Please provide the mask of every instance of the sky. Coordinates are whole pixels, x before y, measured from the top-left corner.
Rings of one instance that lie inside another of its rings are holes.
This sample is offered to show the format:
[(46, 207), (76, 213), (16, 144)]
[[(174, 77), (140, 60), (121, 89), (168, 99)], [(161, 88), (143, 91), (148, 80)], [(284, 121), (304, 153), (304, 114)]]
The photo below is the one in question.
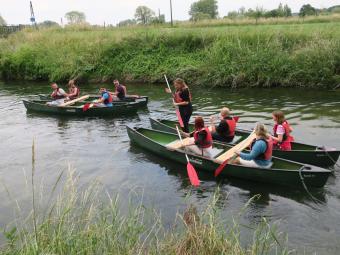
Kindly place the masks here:
[[(86, 16), (87, 21), (92, 24), (103, 24), (103, 23), (116, 25), (120, 21), (134, 18), (135, 9), (139, 6), (144, 5), (152, 9), (157, 13), (159, 9), (161, 14), (165, 14), (166, 20), (170, 20), (170, 0), (32, 0), (37, 23), (46, 20), (51, 20), (60, 23), (62, 17), (65, 24), (66, 22), (64, 15), (68, 12), (74, 10), (84, 12)], [(291, 7), (293, 12), (298, 12), (302, 5), (308, 3), (317, 8), (324, 8), (336, 5), (340, 5), (340, 0), (264, 0), (260, 1), (254, 0), (218, 0), (219, 14), (220, 17), (226, 16), (229, 11), (237, 10), (241, 7), (250, 8), (262, 7), (268, 10), (276, 8), (280, 3), (287, 4)], [(25, 24), (29, 23), (30, 15), (29, 0), (0, 0), (0, 15), (5, 19), (8, 24)], [(185, 20), (189, 19), (188, 13), (190, 5), (197, 0), (172, 0), (173, 8), (173, 20)]]

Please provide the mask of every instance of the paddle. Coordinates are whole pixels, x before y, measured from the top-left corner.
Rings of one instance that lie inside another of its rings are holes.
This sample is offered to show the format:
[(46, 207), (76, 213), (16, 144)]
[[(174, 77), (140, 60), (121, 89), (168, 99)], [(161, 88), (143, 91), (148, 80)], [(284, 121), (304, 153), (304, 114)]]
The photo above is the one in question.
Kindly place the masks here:
[[(190, 162), (190, 161), (187, 154), (184, 152), (186, 157), (187, 163), (187, 172), (190, 181), (193, 186), (199, 186), (200, 182), (200, 180), (198, 178), (196, 171), (193, 166)], [(179, 130), (177, 125), (176, 124), (176, 129), (181, 142), (183, 145), (183, 141)]]
[(94, 103), (86, 103), (85, 105), (84, 103), (83, 109), (82, 107), (83, 112), (87, 111), (88, 109), (93, 107), (94, 105)]
[[(175, 106), (176, 112), (177, 117), (181, 128), (185, 127), (184, 126), (183, 121), (178, 108), (179, 107)], [(164, 77), (165, 79), (169, 90), (172, 95), (173, 97), (174, 95), (172, 93), (172, 91), (169, 84), (168, 80), (165, 74), (164, 73)], [(172, 97), (173, 103), (175, 103), (174, 99)]]
[(58, 105), (59, 107), (63, 107), (74, 104), (74, 103), (79, 102), (85, 100), (89, 98), (89, 95), (85, 95), (81, 97), (80, 97), (62, 104)]
[(221, 159), (225, 159), (224, 160), (215, 171), (214, 176), (217, 177), (222, 171), (228, 163), (230, 159), (231, 159), (235, 157), (235, 152), (237, 151), (241, 151), (247, 147), (248, 147), (251, 142), (253, 141), (256, 136), (254, 130), (247, 138), (236, 145), (234, 146), (226, 152), (221, 155), (221, 156), (217, 158), (217, 160)]

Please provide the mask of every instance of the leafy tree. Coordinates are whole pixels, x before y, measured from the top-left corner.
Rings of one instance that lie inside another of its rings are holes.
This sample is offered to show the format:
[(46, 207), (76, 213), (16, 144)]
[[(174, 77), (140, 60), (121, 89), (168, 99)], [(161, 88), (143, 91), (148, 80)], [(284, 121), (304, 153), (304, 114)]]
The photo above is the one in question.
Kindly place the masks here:
[(279, 14), (277, 9), (272, 9), (274, 10), (268, 11), (265, 13), (265, 17), (268, 18), (275, 17), (273, 18), (278, 17), (279, 17)]
[(86, 23), (86, 17), (84, 13), (82, 12), (74, 11), (72, 11), (65, 14), (65, 18), (67, 19), (68, 23), (73, 25), (74, 24), (81, 24)]
[(286, 4), (285, 4), (283, 8), (284, 17), (288, 17), (292, 16), (292, 11), (290, 7)]
[(278, 17), (284, 17), (284, 9), (282, 3), (280, 3), (277, 9)]
[(239, 15), (240, 14), (236, 11), (230, 11), (232, 12), (228, 12), (228, 16), (227, 17), (231, 19), (234, 19), (238, 17)]
[(145, 6), (138, 6), (135, 12), (135, 17), (137, 21), (138, 22), (145, 25), (151, 23), (153, 19), (155, 14), (151, 9)]
[(0, 24), (1, 26), (5, 26), (7, 24), (5, 20), (3, 19), (1, 15), (0, 16)]
[(128, 19), (126, 20), (120, 21), (118, 24), (119, 27), (128, 26), (134, 25), (138, 23), (137, 22), (135, 19)]
[(309, 4), (306, 4), (302, 6), (299, 13), (299, 16), (304, 17), (306, 16), (317, 15), (317, 10)]
[(160, 15), (156, 17), (153, 18), (152, 21), (153, 24), (164, 24), (165, 22), (165, 15), (163, 14), (161, 15)]
[(246, 12), (246, 11), (245, 7), (241, 7), (240, 9), (239, 7), (238, 13), (242, 16), (244, 16)]
[(190, 8), (189, 15), (191, 16), (191, 20), (208, 19), (213, 19), (217, 18), (218, 14), (218, 11), (217, 0), (200, 0), (198, 1), (193, 3)]
[(48, 20), (44, 21), (38, 24), (39, 27), (59, 27), (59, 24), (56, 22)]

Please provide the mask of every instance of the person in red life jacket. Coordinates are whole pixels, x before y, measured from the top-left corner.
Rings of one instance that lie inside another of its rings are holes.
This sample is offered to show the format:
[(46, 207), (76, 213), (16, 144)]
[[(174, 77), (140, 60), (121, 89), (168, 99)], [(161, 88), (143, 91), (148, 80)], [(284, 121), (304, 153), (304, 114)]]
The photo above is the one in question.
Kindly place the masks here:
[(235, 133), (236, 123), (235, 119), (231, 116), (230, 115), (230, 110), (226, 107), (225, 107), (221, 109), (220, 114), (220, 122), (218, 126), (214, 125), (215, 120), (213, 116), (210, 118), (211, 124), (211, 129), (213, 139), (216, 140), (223, 142), (229, 143), (230, 142), (234, 139)]
[(295, 140), (294, 139), (290, 134), (293, 130), (285, 119), (284, 115), (282, 111), (274, 111), (272, 114), (273, 119), (275, 123), (274, 127), (273, 128), (273, 137), (272, 137), (274, 144), (274, 148), (278, 148), (278, 149), (287, 151), (291, 150), (291, 142)]
[(212, 136), (210, 131), (208, 127), (205, 127), (203, 118), (199, 116), (195, 118), (195, 122), (194, 127), (195, 125), (195, 130), (189, 136), (194, 138), (194, 142), (190, 144), (186, 146), (186, 147), (189, 151), (198, 155), (200, 155), (208, 157), (212, 157), (212, 151), (211, 153), (213, 143)]
[(80, 89), (76, 86), (75, 81), (76, 80), (70, 80), (68, 84), (68, 98), (71, 100), (78, 98), (80, 94)]
[(115, 87), (115, 92), (111, 94), (115, 97), (116, 100), (121, 100), (125, 99), (126, 95), (126, 88), (123, 84), (122, 86), (116, 78), (113, 82)]
[[(177, 78), (174, 82), (175, 90), (176, 90), (174, 94), (174, 105), (179, 107), (178, 108), (184, 125), (183, 129), (182, 127), (183, 132), (189, 133), (189, 121), (193, 111), (191, 101), (192, 101), (191, 94), (188, 87), (184, 81), (183, 79)], [(167, 87), (166, 92), (170, 94), (170, 91)]]
[(65, 102), (66, 97), (67, 99), (67, 94), (61, 87), (60, 89), (56, 83), (52, 83), (51, 86), (51, 87), (53, 90), (52, 94), (51, 92), (51, 97), (53, 100), (52, 102), (48, 102), (47, 105), (59, 105)]
[(94, 102), (94, 106), (97, 107), (111, 107), (114, 105), (112, 104), (113, 98), (110, 92), (106, 90), (107, 89), (103, 87), (101, 88), (100, 89), (101, 97), (97, 100)]
[(273, 142), (270, 135), (264, 125), (260, 123), (258, 123), (255, 128), (256, 139), (252, 143), (250, 147), (251, 150), (250, 153), (238, 152), (234, 153), (238, 156), (234, 162), (235, 163), (243, 165), (249, 167), (255, 167), (270, 168), (272, 164), (271, 162), (272, 158)]

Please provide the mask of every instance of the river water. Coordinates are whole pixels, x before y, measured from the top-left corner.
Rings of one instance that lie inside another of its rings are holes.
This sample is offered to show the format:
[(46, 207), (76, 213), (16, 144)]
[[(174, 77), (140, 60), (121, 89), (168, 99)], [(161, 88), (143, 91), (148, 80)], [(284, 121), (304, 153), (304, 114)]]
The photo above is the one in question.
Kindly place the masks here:
[[(76, 170), (84, 184), (98, 177), (108, 190), (119, 193), (123, 201), (132, 190), (142, 193), (145, 204), (161, 211), (165, 222), (171, 223), (178, 210), (183, 210), (189, 192), (191, 202), (200, 207), (204, 207), (218, 186), (221, 197), (219, 203), (222, 212), (226, 217), (237, 214), (247, 201), (256, 194), (261, 194), (260, 199), (252, 202), (241, 219), (243, 224), (251, 226), (260, 221), (261, 217), (265, 217), (271, 222), (277, 222), (281, 231), (287, 233), (290, 247), (296, 249), (300, 252), (323, 254), (338, 254), (340, 249), (340, 168), (336, 166), (324, 188), (312, 190), (312, 194), (319, 199), (316, 203), (304, 190), (236, 180), (226, 180), (218, 184), (211, 176), (199, 175), (202, 183), (198, 189), (192, 190), (187, 177), (185, 167), (157, 157), (131, 144), (126, 132), (125, 124), (149, 127), (149, 117), (164, 118), (175, 118), (169, 95), (164, 93), (164, 85), (128, 85), (129, 93), (149, 96), (149, 107), (133, 116), (110, 119), (92, 118), (69, 118), (27, 113), (21, 100), (32, 97), (38, 93), (50, 93), (48, 84), (26, 83), (9, 83), (0, 82), (0, 181), (0, 228), (13, 221), (17, 201), (22, 211), (29, 210), (29, 194), (26, 181), (31, 172), (31, 146), (34, 137), (36, 149), (36, 178), (50, 186), (56, 179), (61, 170), (66, 170), (70, 164)], [(215, 88), (212, 90), (192, 89), (195, 114), (208, 116), (217, 112), (220, 107), (227, 106), (240, 116), (240, 127), (252, 128), (255, 122), (260, 121), (272, 127), (271, 112), (277, 108), (284, 111), (294, 130), (293, 134), (298, 141), (340, 148), (340, 91), (320, 91), (304, 89), (252, 89), (233, 91)], [(83, 93), (95, 93), (99, 89), (96, 84), (81, 88)], [(252, 238), (244, 231), (241, 236), (245, 239)]]

